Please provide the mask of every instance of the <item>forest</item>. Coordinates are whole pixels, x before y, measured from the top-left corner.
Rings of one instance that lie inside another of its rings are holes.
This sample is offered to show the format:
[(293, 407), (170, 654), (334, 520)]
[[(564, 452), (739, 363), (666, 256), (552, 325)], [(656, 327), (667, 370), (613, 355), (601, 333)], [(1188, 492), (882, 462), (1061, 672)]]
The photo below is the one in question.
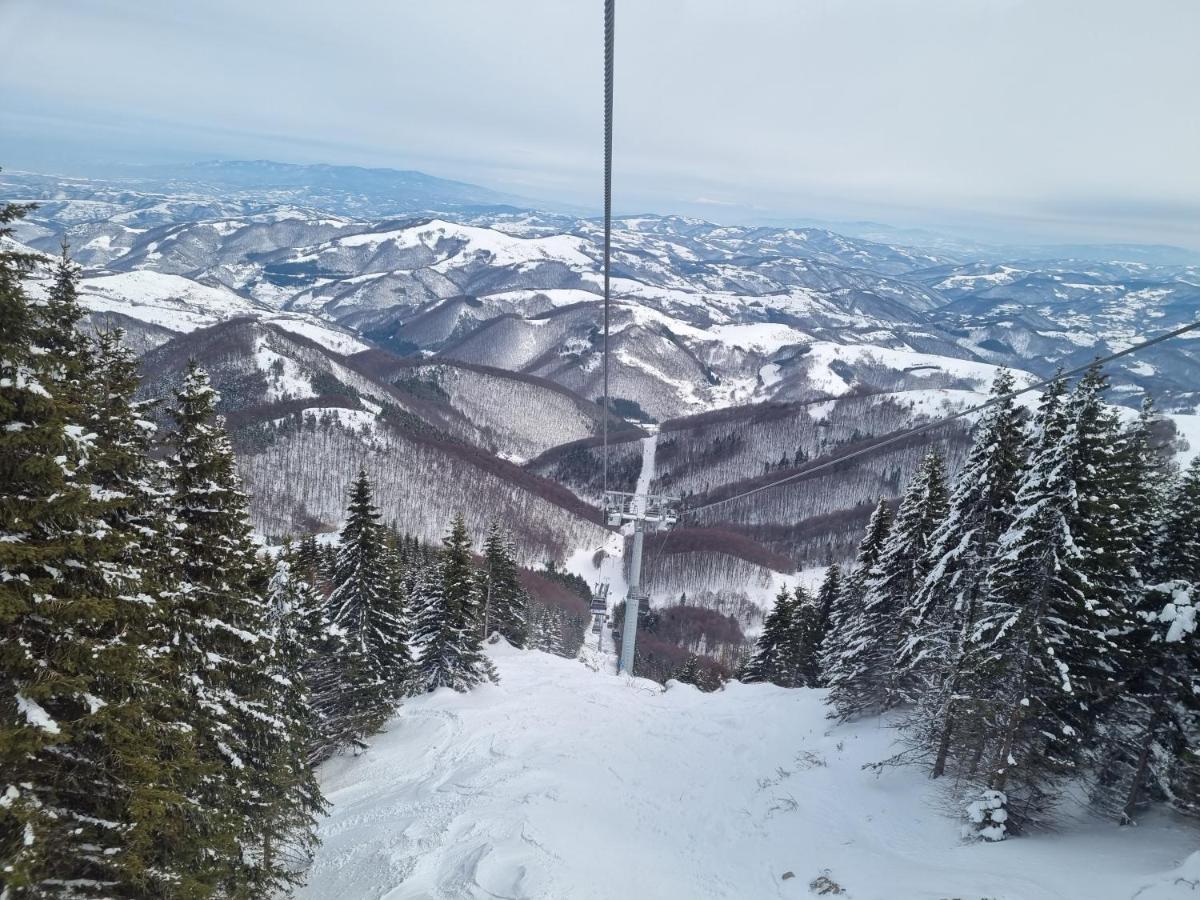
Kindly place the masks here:
[[(0, 695), (0, 890), (5, 898), (276, 898), (302, 883), (325, 804), (314, 767), (337, 752), (360, 752), (406, 697), (443, 688), (466, 691), (497, 676), (482, 647), (487, 639), (574, 656), (587, 626), (585, 601), (569, 579), (522, 570), (509, 531), (493, 521), (477, 555), (466, 522), (456, 516), (437, 546), (386, 525), (366, 468), (341, 486), (347, 501), (336, 546), (311, 536), (264, 549), (252, 536), (250, 505), (209, 375), (193, 360), (169, 398), (142, 397), (138, 363), (119, 330), (84, 331), (78, 296), (79, 273), (64, 244), (45, 300), (33, 303), (22, 283), (39, 258), (0, 249), (0, 514), (0, 667), (8, 687)], [(0, 239), (28, 207), (0, 206)]]
[(991, 841), (1054, 824), (1055, 808), (1072, 792), (1082, 790), (1097, 810), (1131, 824), (1149, 807), (1163, 804), (1183, 814), (1200, 814), (1200, 640), (1196, 634), (1200, 556), (1200, 459), (1179, 473), (1148, 401), (1136, 421), (1126, 423), (1102, 400), (1107, 378), (1095, 365), (1071, 387), (1061, 377), (1044, 393), (1033, 417), (1012, 402), (1012, 377), (1002, 372), (964, 463), (951, 480), (941, 455), (930, 453), (910, 480), (896, 510), (880, 498), (848, 570), (832, 565), (815, 597), (801, 588), (780, 593), (741, 676), (744, 680), (827, 687), (832, 718), (844, 721), (886, 714), (899, 728), (906, 749), (877, 765), (917, 765), (951, 785), (950, 792), (978, 836)]

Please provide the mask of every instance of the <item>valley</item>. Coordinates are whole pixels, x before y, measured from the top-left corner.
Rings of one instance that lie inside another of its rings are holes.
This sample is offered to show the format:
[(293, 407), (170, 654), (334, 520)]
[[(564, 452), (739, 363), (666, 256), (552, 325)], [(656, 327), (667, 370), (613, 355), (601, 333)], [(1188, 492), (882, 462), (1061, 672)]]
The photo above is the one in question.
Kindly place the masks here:
[[(64, 239), (85, 269), (79, 293), (93, 328), (119, 326), (143, 356), (147, 396), (168, 396), (190, 357), (212, 371), (252, 497), (255, 527), (268, 539), (336, 528), (344, 487), (361, 464), (378, 473), (384, 513), (397, 528), (433, 540), (450, 514), (461, 509), (476, 532), (493, 516), (511, 514), (524, 561), (562, 560), (606, 540), (597, 520), (600, 424), (610, 417), (612, 486), (633, 490), (646, 424), (660, 433), (654, 488), (701, 506), (919, 423), (981, 402), (1000, 366), (1034, 381), (1188, 321), (1200, 304), (1200, 260), (1132, 248), (1091, 248), (1085, 258), (1057, 257), (1054, 248), (918, 247), (881, 243), (817, 228), (729, 227), (677, 216), (620, 216), (615, 223), (611, 358), (612, 411), (601, 410), (599, 231), (595, 220), (498, 204), (481, 192), (392, 173), (218, 162), (108, 182), (0, 172), (0, 190), (41, 205), (12, 236), (32, 250), (53, 255)], [(896, 445), (857, 464), (698, 514), (648, 577), (655, 603), (705, 595), (715, 608), (741, 609), (750, 628), (782, 576), (849, 557), (877, 497), (895, 498), (924, 452), (937, 447), (954, 469), (966, 447), (968, 421), (912, 445)], [(1166, 414), (1163, 439), (1185, 460), (1200, 449), (1193, 423), (1200, 392), (1200, 342), (1183, 338), (1112, 366), (1110, 399), (1132, 410), (1149, 394)]]

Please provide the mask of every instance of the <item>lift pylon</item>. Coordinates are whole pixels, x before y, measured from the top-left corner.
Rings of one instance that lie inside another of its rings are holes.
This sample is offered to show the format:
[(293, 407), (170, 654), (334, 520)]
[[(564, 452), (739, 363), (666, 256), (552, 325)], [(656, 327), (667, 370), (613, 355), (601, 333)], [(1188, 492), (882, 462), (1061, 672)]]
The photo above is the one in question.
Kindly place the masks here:
[(613, 491), (607, 491), (603, 499), (607, 524), (617, 527), (631, 523), (633, 527), (633, 545), (630, 565), (620, 659), (617, 672), (633, 674), (637, 625), (641, 604), (647, 597), (641, 589), (641, 576), (644, 535), (646, 531), (664, 530), (676, 523), (678, 516), (677, 509), (678, 499), (664, 495), (643, 494)]

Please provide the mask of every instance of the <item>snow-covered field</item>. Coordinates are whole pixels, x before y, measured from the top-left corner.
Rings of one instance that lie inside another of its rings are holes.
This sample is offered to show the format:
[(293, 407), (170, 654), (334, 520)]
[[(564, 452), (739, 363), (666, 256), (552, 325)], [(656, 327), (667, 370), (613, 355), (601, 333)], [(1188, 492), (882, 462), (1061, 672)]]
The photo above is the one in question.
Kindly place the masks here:
[(919, 770), (890, 770), (878, 777), (860, 767), (888, 755), (893, 733), (875, 722), (835, 727), (826, 719), (820, 692), (734, 684), (715, 694), (599, 673), (575, 661), (501, 646), (492, 649), (503, 681), (462, 696), (446, 690), (411, 700), (363, 756), (334, 759), (323, 768), (322, 783), (333, 808), (320, 830), (322, 841), (303, 899), (393, 900), (491, 898), (681, 900), (813, 897), (810, 883), (823, 874), (844, 889), (847, 900), (1044, 900), (1183, 900), (1200, 896), (1200, 855), (1195, 828), (1159, 815), (1132, 829), (1086, 818), (1052, 833), (990, 845), (962, 843), (956, 822), (941, 811), (939, 794)]

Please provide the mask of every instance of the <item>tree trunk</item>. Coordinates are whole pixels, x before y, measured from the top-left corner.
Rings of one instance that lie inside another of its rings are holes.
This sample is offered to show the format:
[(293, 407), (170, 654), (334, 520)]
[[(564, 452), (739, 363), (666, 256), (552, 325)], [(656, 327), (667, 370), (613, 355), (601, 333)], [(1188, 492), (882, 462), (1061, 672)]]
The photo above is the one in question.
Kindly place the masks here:
[(1167, 689), (1165, 674), (1161, 679), (1155, 696), (1155, 700), (1147, 726), (1127, 797), (1121, 813), (1120, 824), (1125, 825), (1133, 824), (1135, 812), (1139, 801), (1142, 784), (1149, 765), (1151, 749), (1153, 745), (1155, 733), (1164, 713), (1164, 704), (1162, 699)]
[(946, 715), (942, 727), (935, 759), (930, 777), (935, 779), (943, 776), (950, 747), (955, 721), (954, 717), (951, 711), (952, 700), (947, 706)]

